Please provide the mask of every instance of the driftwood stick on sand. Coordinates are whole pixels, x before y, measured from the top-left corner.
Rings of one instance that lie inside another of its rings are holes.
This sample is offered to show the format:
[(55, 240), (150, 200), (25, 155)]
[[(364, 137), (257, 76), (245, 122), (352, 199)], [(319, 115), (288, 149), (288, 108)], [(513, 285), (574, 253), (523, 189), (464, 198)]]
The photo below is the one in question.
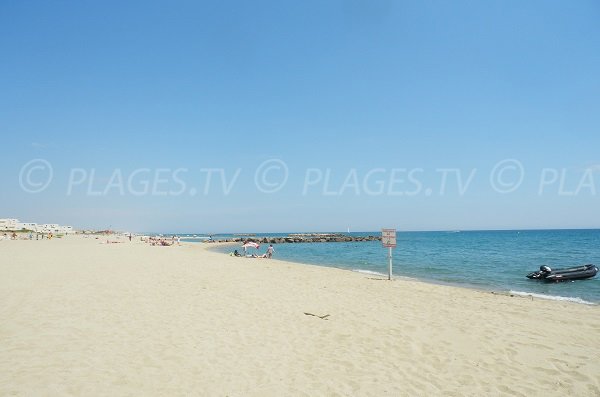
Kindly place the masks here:
[(328, 320), (327, 316), (328, 317), (330, 316), (330, 314), (328, 314), (321, 316), (317, 315), (312, 313), (304, 312), (305, 315), (308, 315), (317, 317), (321, 319)]

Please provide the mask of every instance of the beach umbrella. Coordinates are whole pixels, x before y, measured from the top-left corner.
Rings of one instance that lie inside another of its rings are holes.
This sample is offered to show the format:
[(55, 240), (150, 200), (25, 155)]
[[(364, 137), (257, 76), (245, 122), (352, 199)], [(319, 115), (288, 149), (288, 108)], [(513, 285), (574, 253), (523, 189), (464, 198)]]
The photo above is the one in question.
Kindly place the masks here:
[(242, 248), (254, 248), (258, 249), (260, 246), (260, 245), (254, 242), (248, 242), (243, 245), (242, 244)]

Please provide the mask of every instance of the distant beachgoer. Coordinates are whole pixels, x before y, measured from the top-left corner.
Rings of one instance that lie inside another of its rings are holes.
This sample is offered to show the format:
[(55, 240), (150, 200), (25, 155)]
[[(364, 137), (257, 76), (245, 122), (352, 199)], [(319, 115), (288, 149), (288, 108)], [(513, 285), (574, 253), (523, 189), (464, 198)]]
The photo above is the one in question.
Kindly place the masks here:
[(236, 257), (240, 257), (241, 255), (236, 248), (233, 253), (234, 256)]
[(267, 249), (266, 256), (266, 257), (270, 259), (271, 259), (274, 252), (274, 248), (272, 244), (271, 243)]
[(131, 243), (132, 239), (132, 235), (130, 232), (129, 236), (129, 240)]
[(17, 234), (14, 232), (13, 231), (11, 238), (14, 240), (18, 239), (17, 238)]

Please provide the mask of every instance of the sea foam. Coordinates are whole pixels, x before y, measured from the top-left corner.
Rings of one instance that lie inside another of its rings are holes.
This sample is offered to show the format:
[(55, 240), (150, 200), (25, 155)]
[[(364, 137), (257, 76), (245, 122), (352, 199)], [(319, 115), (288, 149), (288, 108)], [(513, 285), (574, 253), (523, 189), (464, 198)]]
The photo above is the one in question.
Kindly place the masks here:
[(379, 276), (383, 276), (387, 277), (389, 275), (369, 270), (359, 269), (352, 269), (352, 271), (364, 274), (375, 275)]
[(522, 296), (529, 296), (542, 299), (561, 301), (565, 301), (589, 305), (595, 305), (595, 303), (587, 301), (577, 297), (567, 297), (551, 295), (547, 295), (543, 294), (526, 292), (519, 291), (515, 291), (511, 290), (510, 293), (511, 294)]

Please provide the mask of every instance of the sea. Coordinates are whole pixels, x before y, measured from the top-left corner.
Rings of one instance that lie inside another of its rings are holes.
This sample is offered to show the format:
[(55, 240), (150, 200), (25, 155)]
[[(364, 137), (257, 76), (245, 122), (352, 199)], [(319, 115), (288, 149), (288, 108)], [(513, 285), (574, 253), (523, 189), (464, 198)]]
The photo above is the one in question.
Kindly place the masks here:
[[(600, 230), (504, 230), (500, 231), (467, 231), (397, 232), (397, 246), (393, 251), (393, 276), (406, 277), (428, 282), (549, 299), (570, 301), (583, 304), (600, 304), (600, 274), (592, 279), (558, 283), (547, 283), (527, 279), (525, 274), (538, 270), (542, 264), (554, 268), (568, 267), (591, 263), (600, 265)], [(378, 241), (366, 242), (296, 243), (275, 245), (275, 258), (298, 263), (332, 267), (384, 277), (388, 274), (388, 250)], [(213, 249), (224, 254), (230, 253), (236, 246), (220, 246)], [(381, 235), (377, 232), (343, 233), (354, 236)], [(267, 236), (285, 236), (289, 233), (265, 234), (251, 236), (257, 239)], [(231, 238), (235, 235), (212, 235), (213, 239)], [(269, 245), (263, 244), (256, 252), (262, 254)], [(183, 241), (203, 241), (183, 235)]]

